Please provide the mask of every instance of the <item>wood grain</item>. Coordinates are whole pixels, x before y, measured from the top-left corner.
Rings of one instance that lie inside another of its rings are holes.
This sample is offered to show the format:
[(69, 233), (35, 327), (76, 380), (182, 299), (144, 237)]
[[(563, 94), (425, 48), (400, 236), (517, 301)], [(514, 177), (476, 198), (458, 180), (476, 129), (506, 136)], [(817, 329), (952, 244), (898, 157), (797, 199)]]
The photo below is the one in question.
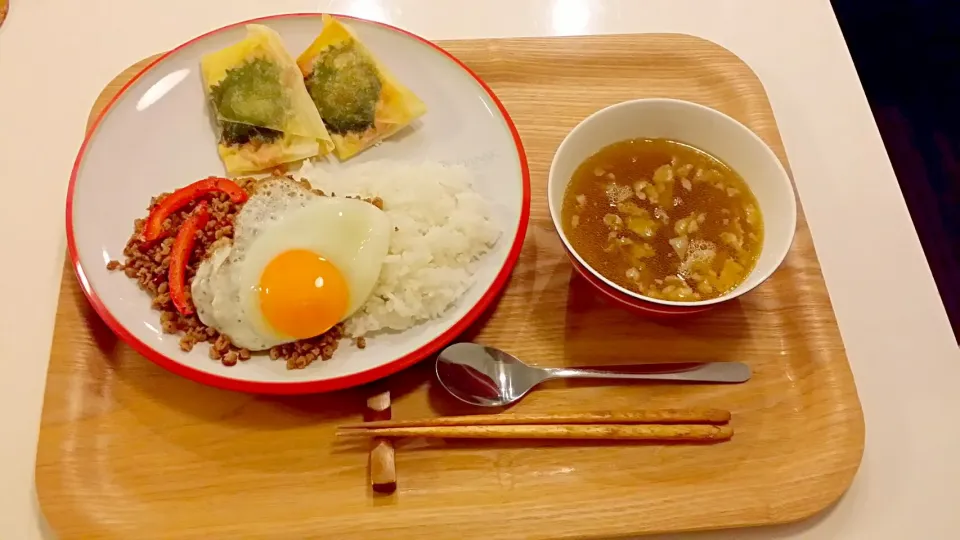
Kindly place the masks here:
[[(716, 407), (732, 411), (738, 434), (728, 443), (704, 446), (559, 443), (531, 445), (517, 441), (400, 442), (395, 457), (404, 480), (394, 497), (372, 496), (367, 479), (368, 445), (334, 443), (335, 426), (361, 420), (369, 387), (324, 395), (280, 398), (244, 395), (201, 386), (157, 368), (118, 341), (89, 308), (69, 268), (65, 268), (49, 369), (35, 477), (43, 512), (62, 538), (373, 538), (386, 533), (392, 538), (448, 537), (455, 530), (458, 538), (582, 538), (782, 523), (807, 517), (835, 501), (850, 483), (863, 455), (864, 427), (859, 401), (806, 222), (801, 215), (794, 245), (782, 268), (767, 283), (738, 301), (689, 320), (670, 322), (646, 320), (608, 306), (575, 277), (550, 224), (545, 195), (547, 169), (555, 149), (574, 124), (601, 107), (630, 98), (666, 96), (690, 100), (724, 111), (753, 129), (787, 163), (765, 90), (751, 70), (729, 51), (700, 39), (675, 34), (569, 38), (460, 41), (441, 44), (478, 72), (499, 95), (517, 124), (529, 157), (533, 185), (531, 222), (521, 256), (503, 298), (466, 336), (512, 352), (536, 365), (563, 367), (653, 362), (745, 361), (755, 373), (749, 384), (716, 386), (548, 384), (530, 395), (513, 412), (535, 414), (609, 410)], [(472, 413), (430, 385), (430, 366), (421, 364), (389, 379), (394, 419)], [(94, 108), (98, 111), (139, 66), (133, 67), (108, 86)]]

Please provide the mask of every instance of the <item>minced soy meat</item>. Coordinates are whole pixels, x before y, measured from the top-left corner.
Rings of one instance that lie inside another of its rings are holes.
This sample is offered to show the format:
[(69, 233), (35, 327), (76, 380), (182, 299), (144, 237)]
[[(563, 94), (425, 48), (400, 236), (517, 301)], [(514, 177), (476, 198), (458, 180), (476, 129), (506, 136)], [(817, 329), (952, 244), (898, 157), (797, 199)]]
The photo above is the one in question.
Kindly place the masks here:
[[(251, 351), (233, 346), (228, 337), (203, 324), (196, 314), (182, 316), (174, 306), (168, 290), (168, 272), (175, 233), (196, 207), (195, 201), (171, 215), (164, 224), (165, 238), (151, 245), (144, 246), (139, 237), (146, 223), (145, 218), (135, 220), (133, 232), (124, 249), (124, 261), (111, 261), (106, 265), (109, 270), (122, 271), (150, 296), (153, 308), (159, 311), (161, 327), (164, 333), (180, 335), (180, 349), (190, 352), (197, 343), (210, 342), (209, 357), (228, 367), (251, 358)], [(198, 232), (192, 255), (186, 269), (187, 295), (199, 264), (221, 244), (232, 241), (234, 220), (242, 204), (232, 202), (226, 193), (216, 193), (204, 199), (209, 203), (210, 218), (203, 230)], [(275, 360), (284, 359), (288, 369), (301, 369), (316, 360), (326, 360), (332, 357), (343, 335), (342, 323), (319, 336), (274, 347), (269, 350), (269, 357)], [(250, 178), (234, 180), (251, 194), (255, 191), (258, 181)], [(153, 198), (148, 208), (148, 212), (169, 194), (165, 193)]]

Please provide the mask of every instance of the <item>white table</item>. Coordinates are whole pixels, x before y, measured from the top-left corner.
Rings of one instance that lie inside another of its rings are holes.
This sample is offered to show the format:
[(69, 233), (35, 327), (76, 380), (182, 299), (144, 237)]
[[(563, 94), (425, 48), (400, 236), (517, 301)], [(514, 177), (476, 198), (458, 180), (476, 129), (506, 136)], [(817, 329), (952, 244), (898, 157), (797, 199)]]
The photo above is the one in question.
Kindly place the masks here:
[[(684, 538), (905, 538), (942, 539), (958, 537), (960, 489), (960, 391), (960, 354), (840, 31), (828, 0), (270, 0), (61, 1), (13, 0), (9, 18), (0, 31), (0, 249), (0, 489), (0, 538), (18, 539), (48, 537), (37, 507), (33, 478), (38, 425), (64, 249), (63, 207), (68, 177), (93, 99), (113, 76), (136, 61), (227, 23), (273, 13), (330, 10), (392, 23), (431, 39), (649, 32), (682, 32), (713, 40), (737, 54), (758, 73), (770, 97), (820, 259), (866, 415), (867, 437), (864, 460), (853, 486), (835, 507), (806, 522), (784, 527), (692, 535)], [(900, 291), (897, 299), (885, 298), (884, 290)]]

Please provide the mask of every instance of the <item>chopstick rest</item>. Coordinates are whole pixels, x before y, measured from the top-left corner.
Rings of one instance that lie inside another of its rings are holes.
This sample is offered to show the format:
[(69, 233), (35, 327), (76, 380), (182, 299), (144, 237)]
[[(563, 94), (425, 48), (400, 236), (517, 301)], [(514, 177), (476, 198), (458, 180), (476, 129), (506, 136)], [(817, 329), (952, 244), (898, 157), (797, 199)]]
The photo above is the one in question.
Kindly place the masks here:
[[(385, 438), (375, 437), (372, 442), (369, 461), (371, 486), (374, 492), (384, 494), (390, 494), (396, 491), (397, 485), (397, 480), (395, 460), (395, 451), (392, 440)], [(367, 417), (374, 423), (390, 420), (392, 414), (390, 392), (386, 391), (373, 396), (367, 400)]]

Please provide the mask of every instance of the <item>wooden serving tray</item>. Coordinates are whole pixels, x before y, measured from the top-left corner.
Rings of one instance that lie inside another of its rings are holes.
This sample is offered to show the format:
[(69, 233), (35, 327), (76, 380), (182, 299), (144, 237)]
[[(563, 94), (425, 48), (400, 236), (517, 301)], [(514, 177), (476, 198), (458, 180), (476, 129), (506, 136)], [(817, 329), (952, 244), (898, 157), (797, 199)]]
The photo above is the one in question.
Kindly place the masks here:
[[(431, 383), (429, 361), (369, 387), (323, 395), (296, 397), (260, 397), (207, 388), (162, 370), (120, 343), (88, 306), (69, 267), (64, 270), (42, 419), (36, 474), (40, 502), (48, 520), (63, 538), (423, 538), (576, 538), (773, 524), (802, 519), (828, 506), (847, 489), (860, 463), (864, 441), (862, 411), (806, 222), (801, 213), (794, 246), (782, 268), (757, 291), (696, 318), (672, 322), (647, 321), (603, 303), (574, 274), (548, 216), (545, 192), (548, 166), (561, 139), (580, 120), (603, 106), (631, 98), (665, 96), (695, 101), (722, 111), (749, 126), (787, 163), (773, 115), (760, 80), (737, 56), (710, 42), (684, 35), (628, 35), (595, 37), (454, 41), (441, 44), (477, 71), (497, 93), (516, 122), (528, 153), (533, 183), (532, 219), (520, 261), (501, 300), (467, 337), (509, 350), (537, 365), (568, 366), (666, 361), (740, 360), (750, 364), (756, 376), (748, 384), (731, 386), (553, 384), (535, 392), (514, 410), (520, 413), (707, 406), (731, 409), (736, 434), (731, 442), (714, 445), (567, 444), (471, 442), (401, 442), (396, 455), (400, 489), (393, 496), (372, 496), (367, 479), (367, 447), (331, 442), (335, 425), (360, 419), (366, 397), (385, 387), (394, 393), (394, 418), (472, 412), (456, 405)], [(103, 91), (94, 108), (95, 114), (144, 63), (125, 71)]]

